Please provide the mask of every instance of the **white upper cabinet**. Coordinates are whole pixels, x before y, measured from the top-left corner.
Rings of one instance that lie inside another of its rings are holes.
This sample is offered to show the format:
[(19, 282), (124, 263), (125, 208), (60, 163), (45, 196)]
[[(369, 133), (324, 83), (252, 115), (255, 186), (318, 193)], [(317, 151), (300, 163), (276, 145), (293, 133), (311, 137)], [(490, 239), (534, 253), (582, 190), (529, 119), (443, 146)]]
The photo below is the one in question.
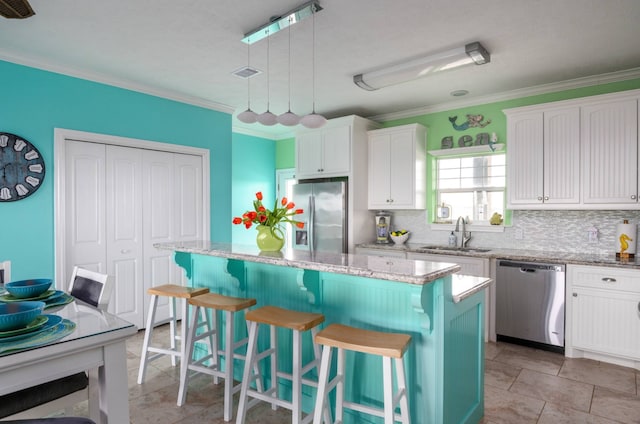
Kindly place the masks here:
[(368, 166), (368, 203), (369, 209), (426, 209), (426, 128), (419, 123), (391, 128), (369, 131)]
[(331, 177), (338, 176), (347, 176), (351, 169), (351, 125), (347, 124), (341, 126), (316, 130), (312, 132), (300, 133), (296, 138), (296, 175), (298, 179)]
[(507, 157), (508, 175), (507, 191), (509, 208), (516, 209), (532, 206), (538, 208), (548, 205), (569, 204), (578, 204), (580, 200), (579, 194), (580, 168), (579, 107), (570, 107), (509, 115), (507, 135), (508, 143)]
[(632, 204), (638, 204), (638, 116), (636, 99), (627, 99), (582, 107), (583, 172), (582, 176), (583, 198), (584, 203), (591, 204), (609, 204), (613, 203)]
[(638, 101), (640, 97), (640, 89), (624, 92), (505, 110), (507, 121), (507, 208), (512, 209), (634, 209), (638, 207)]

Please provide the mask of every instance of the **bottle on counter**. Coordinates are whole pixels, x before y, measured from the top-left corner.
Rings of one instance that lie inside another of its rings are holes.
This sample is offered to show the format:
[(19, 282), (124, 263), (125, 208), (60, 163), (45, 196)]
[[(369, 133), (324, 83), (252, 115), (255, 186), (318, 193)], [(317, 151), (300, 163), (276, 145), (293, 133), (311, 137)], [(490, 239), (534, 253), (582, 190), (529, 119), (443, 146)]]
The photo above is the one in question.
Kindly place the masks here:
[(456, 246), (457, 244), (457, 237), (452, 230), (449, 236), (448, 245), (451, 246)]

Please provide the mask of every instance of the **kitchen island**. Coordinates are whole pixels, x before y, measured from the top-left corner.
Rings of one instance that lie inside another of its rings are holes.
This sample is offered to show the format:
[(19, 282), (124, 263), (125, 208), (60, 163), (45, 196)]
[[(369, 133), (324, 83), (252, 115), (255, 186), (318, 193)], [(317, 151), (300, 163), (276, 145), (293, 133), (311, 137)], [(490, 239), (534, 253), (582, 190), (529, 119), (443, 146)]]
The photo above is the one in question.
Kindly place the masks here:
[[(274, 253), (259, 252), (256, 247), (194, 241), (157, 244), (157, 248), (175, 250), (175, 262), (186, 271), (190, 286), (208, 287), (214, 292), (225, 295), (257, 298), (258, 306), (273, 305), (301, 311), (322, 313), (327, 317), (324, 325), (335, 322), (371, 330), (408, 333), (413, 337), (405, 358), (411, 415), (413, 423), (478, 423), (484, 414), (484, 289), (492, 281), (488, 279), (451, 275), (461, 268), (456, 264), (431, 262), (348, 254), (320, 253), (292, 250)], [(347, 396), (378, 407), (382, 406), (381, 365), (380, 358), (350, 352), (347, 356), (347, 368), (351, 370), (346, 386)], [(382, 422), (378, 418), (361, 415), (354, 411), (346, 411), (345, 423)], [(314, 393), (310, 391), (305, 394), (305, 411), (313, 408)], [(313, 356), (309, 340), (305, 340), (305, 362)], [(240, 320), (235, 326), (241, 334), (246, 332), (244, 325)], [(279, 340), (283, 343), (290, 343), (290, 338), (283, 333)], [(283, 365), (291, 362), (291, 357), (279, 356)], [(279, 389), (288, 392), (288, 385), (282, 382)]]

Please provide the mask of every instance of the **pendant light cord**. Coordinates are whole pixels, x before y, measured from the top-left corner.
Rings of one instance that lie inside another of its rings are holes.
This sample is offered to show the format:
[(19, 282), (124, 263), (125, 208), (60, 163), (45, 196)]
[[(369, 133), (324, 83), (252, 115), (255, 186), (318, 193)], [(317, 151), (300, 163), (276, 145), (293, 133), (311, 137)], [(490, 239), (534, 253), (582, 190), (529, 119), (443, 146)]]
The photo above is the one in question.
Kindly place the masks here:
[(267, 38), (267, 112), (271, 111), (270, 110), (270, 38), (269, 29), (266, 30)]
[(291, 112), (291, 30), (292, 20), (291, 16), (289, 16), (288, 33), (288, 111)]
[(316, 90), (315, 65), (315, 15), (317, 12), (314, 5), (313, 15), (312, 18), (313, 19), (312, 32), (312, 80), (313, 78), (312, 85), (312, 96), (313, 100), (312, 107), (312, 114), (315, 114), (315, 94)]
[[(250, 103), (250, 75), (247, 79), (247, 86), (248, 99), (247, 103), (248, 109), (246, 110), (251, 110)], [(247, 62), (247, 68), (251, 70), (250, 61), (250, 51), (251, 41), (249, 40), (247, 44), (247, 53), (248, 57)]]

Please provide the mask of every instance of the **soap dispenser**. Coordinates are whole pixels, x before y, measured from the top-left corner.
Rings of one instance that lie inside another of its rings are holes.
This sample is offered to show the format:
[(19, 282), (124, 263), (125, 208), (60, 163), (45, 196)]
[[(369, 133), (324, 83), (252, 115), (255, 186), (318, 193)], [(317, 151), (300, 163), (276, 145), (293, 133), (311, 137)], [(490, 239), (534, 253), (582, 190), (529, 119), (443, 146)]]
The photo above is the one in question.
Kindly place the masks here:
[(449, 238), (448, 245), (454, 247), (457, 245), (457, 237), (452, 230), (449, 236)]

